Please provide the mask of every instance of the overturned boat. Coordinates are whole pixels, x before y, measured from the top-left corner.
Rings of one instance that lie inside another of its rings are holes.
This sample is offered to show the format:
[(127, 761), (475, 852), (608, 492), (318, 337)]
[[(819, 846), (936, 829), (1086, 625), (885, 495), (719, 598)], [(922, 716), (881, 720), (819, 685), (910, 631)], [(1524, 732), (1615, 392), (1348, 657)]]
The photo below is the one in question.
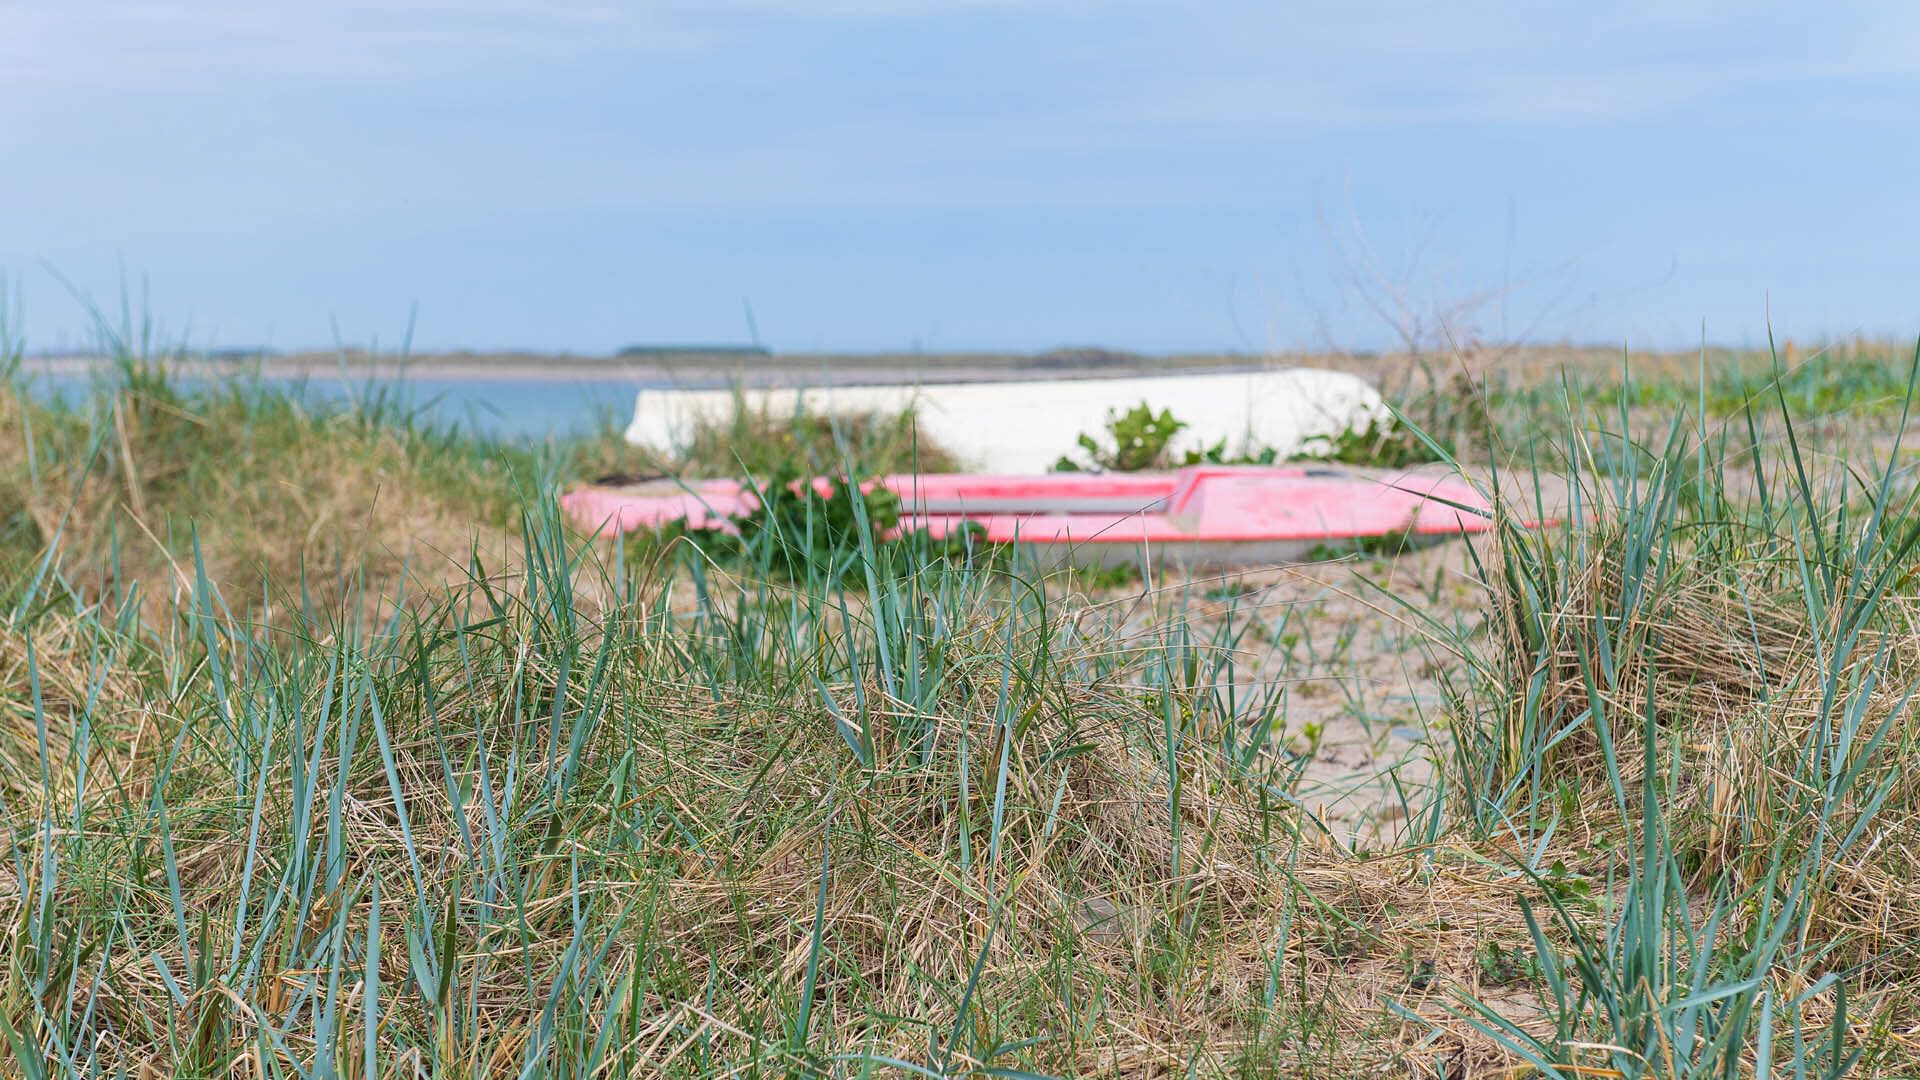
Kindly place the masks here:
[[(1016, 546), (1041, 566), (1150, 564), (1207, 569), (1290, 563), (1388, 540), (1395, 546), (1486, 531), (1492, 524), (1492, 506), (1475, 487), (1450, 473), (1429, 469), (1390, 471), (1319, 467), (1197, 466), (1166, 473), (1013, 475), (933, 474), (886, 476), (873, 481), (900, 497), (899, 530), (944, 538), (972, 525), (988, 543)], [(562, 497), (563, 508), (584, 530), (615, 533), (677, 525), (696, 530), (731, 531), (733, 522), (759, 505), (751, 489), (735, 480), (680, 485), (669, 481), (578, 489)]]
[(1390, 412), (1369, 382), (1347, 373), (1301, 368), (1138, 377), (925, 384), (817, 386), (728, 390), (644, 389), (638, 393), (635, 415), (624, 436), (629, 443), (663, 450), (686, 444), (701, 425), (723, 424), (740, 408), (772, 416), (893, 415), (912, 409), (920, 432), (971, 468), (1002, 474), (1043, 473), (1074, 448), (1078, 435), (1102, 433), (1110, 416), (1144, 403), (1188, 425), (1169, 446), (1175, 459), (1223, 443), (1234, 453), (1272, 449), (1277, 460), (1324, 455), (1341, 434), (1390, 421)]

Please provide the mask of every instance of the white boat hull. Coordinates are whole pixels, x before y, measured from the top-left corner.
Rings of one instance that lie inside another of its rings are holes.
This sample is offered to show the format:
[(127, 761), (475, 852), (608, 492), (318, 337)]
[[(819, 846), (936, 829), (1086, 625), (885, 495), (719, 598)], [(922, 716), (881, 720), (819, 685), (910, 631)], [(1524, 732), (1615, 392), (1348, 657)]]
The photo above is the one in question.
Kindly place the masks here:
[(641, 390), (626, 441), (665, 451), (685, 444), (699, 425), (726, 422), (738, 404), (771, 415), (895, 414), (913, 407), (921, 433), (974, 469), (1006, 473), (1038, 473), (1049, 469), (1063, 456), (1076, 455), (1079, 434), (1103, 436), (1109, 416), (1145, 402), (1156, 410), (1165, 409), (1188, 425), (1171, 444), (1176, 456), (1226, 442), (1231, 452), (1272, 447), (1281, 458), (1317, 455), (1340, 433), (1390, 418), (1378, 392), (1364, 380), (1343, 372), (1303, 369), (1142, 377), (923, 385), (877, 385), (731, 390)]

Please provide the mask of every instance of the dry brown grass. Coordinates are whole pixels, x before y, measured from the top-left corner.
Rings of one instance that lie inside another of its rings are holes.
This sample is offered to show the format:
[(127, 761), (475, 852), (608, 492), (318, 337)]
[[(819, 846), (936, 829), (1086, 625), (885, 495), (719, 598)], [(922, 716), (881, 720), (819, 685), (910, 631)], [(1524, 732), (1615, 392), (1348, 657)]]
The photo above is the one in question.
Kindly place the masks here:
[[(381, 879), (387, 985), (404, 988), (386, 1012), (395, 1031), (440, 1040), (443, 1058), (510, 1073), (531, 1034), (526, 976), (558, 979), (577, 903), (598, 913), (645, 906), (645, 946), (616, 935), (607, 962), (629, 972), (644, 948), (650, 973), (634, 1041), (640, 1073), (671, 1074), (697, 1046), (717, 1060), (800, 1061), (738, 1016), (780, 1013), (806, 975), (818, 904), (831, 963), (818, 984), (815, 1024), (833, 1046), (916, 1061), (926, 1056), (926, 1018), (951, 1018), (957, 989), (972, 983), (979, 1013), (957, 1054), (1018, 1032), (1061, 1033), (1031, 1057), (1056, 1075), (1158, 1076), (1287, 1062), (1294, 1075), (1344, 1076), (1399, 1060), (1468, 1076), (1507, 1060), (1462, 1024), (1442, 1038), (1386, 1012), (1389, 1001), (1432, 1012), (1457, 983), (1481, 988), (1527, 1018), (1524, 993), (1484, 983), (1488, 942), (1518, 954), (1527, 944), (1513, 899), (1533, 890), (1494, 854), (1454, 843), (1388, 857), (1359, 859), (1318, 838), (1273, 835), (1298, 823), (1259, 804), (1203, 741), (1191, 740), (1167, 760), (1150, 704), (1122, 684), (1081, 686), (1034, 712), (1010, 747), (997, 852), (989, 829), (1004, 731), (991, 712), (1000, 673), (988, 657), (955, 682), (928, 761), (888, 744), (874, 770), (853, 763), (814, 694), (711, 696), (665, 653), (627, 652), (615, 672), (630, 730), (587, 747), (597, 771), (619, 753), (634, 755), (618, 803), (591, 792), (531, 811), (502, 838), (523, 856), (525, 904), (511, 917), (482, 915), (469, 891), (483, 871), (461, 838), (498, 830), (474, 803), (458, 811), (449, 793), (476, 782), (478, 762), (521, 758), (523, 792), (542, 791), (556, 776), (506, 714), (510, 701), (561, 692), (566, 675), (521, 645), (538, 631), (525, 609), (458, 660), (446, 649), (426, 658), (429, 682), (381, 684), (409, 838), (402, 831), (389, 775), (364, 752), (340, 779), (354, 880)], [(155, 732), (120, 763), (126, 774), (152, 775), (172, 761), (165, 798), (189, 922), (228, 925), (244, 854), (226, 803), (220, 748), (169, 750), (209, 704), (156, 700), (147, 683), (113, 688), (154, 718)], [(157, 1016), (183, 1041), (217, 1015), (218, 1046), (245, 1054), (261, 1030), (249, 1017), (279, 1015), (306, 977), (299, 955), (268, 950), (263, 977), (228, 1004), (209, 996), (178, 1006), (148, 954), (172, 955), (164, 874), (119, 882), (139, 936), (114, 950), (101, 1016), (127, 1034)], [(426, 911), (462, 910), (455, 1010), (468, 1020), (454, 1027), (408, 987), (408, 926), (419, 910), (408, 850), (422, 859)], [(275, 837), (297, 829), (291, 746), (270, 757), (262, 830)], [(305, 933), (365, 934), (366, 904), (315, 903)], [(94, 807), (91, 828), (111, 834), (144, 816), (146, 788)], [(130, 1034), (115, 1053), (167, 1069), (173, 1052)], [(627, 810), (642, 803), (672, 809), (636, 846)], [(429, 687), (438, 715), (472, 717), (474, 726), (434, 726), (422, 711)], [(455, 762), (461, 785), (446, 782), (441, 755)], [(17, 914), (34, 881), (5, 898)], [(321, 758), (321, 791), (339, 774)], [(1261, 1004), (1272, 979), (1279, 991), (1270, 1013)], [(304, 824), (322, 844), (325, 821)], [(69, 903), (99, 903), (83, 889)]]
[(400, 425), (364, 422), (350, 414), (309, 414), (288, 400), (275, 400), (269, 412), (240, 397), (184, 397), (163, 388), (122, 390), (110, 399), (97, 423), (38, 406), (10, 386), (0, 388), (0, 451), (0, 517), (8, 506), (33, 526), (18, 539), (21, 551), (58, 536), (69, 578), (102, 596), (139, 588), (160, 614), (164, 598), (192, 592), (197, 574), (195, 538), (208, 576), (228, 601), (270, 617), (274, 607), (301, 603), (301, 587), (320, 610), (335, 608), (362, 585), (376, 597), (393, 592), (405, 578), (422, 588), (464, 579), (473, 553), (496, 567), (516, 550), (508, 526), (506, 465), (479, 457), (464, 461), (421, 445), (430, 437)]
[(34, 620), (30, 633), (0, 624), (0, 801), (17, 820), (37, 819), (48, 806), (69, 805), (75, 794), (73, 773), (63, 767), (81, 757), (90, 770), (125, 771), (146, 719), (137, 672), (111, 666), (103, 678), (92, 677), (103, 657), (132, 651), (129, 644), (90, 620), (54, 611)]
[[(1622, 840), (1637, 835), (1622, 822), (1615, 777), (1634, 816), (1644, 785), (1655, 782), (1665, 830), (1703, 916), (1715, 888), (1739, 896), (1819, 846), (1829, 853), (1809, 873), (1802, 954), (1776, 976), (1785, 993), (1798, 992), (1824, 973), (1838, 973), (1857, 989), (1854, 1026), (1889, 1051), (1890, 1076), (1917, 1063), (1908, 998), (1920, 934), (1920, 793), (1910, 765), (1920, 747), (1920, 723), (1911, 706), (1920, 667), (1911, 577), (1894, 564), (1885, 593), (1871, 585), (1911, 520), (1897, 506), (1885, 542), (1864, 538), (1870, 517), (1856, 503), (1852, 529), (1838, 529), (1839, 493), (1873, 490), (1874, 483), (1836, 483), (1832, 466), (1815, 468), (1808, 504), (1776, 491), (1771, 512), (1752, 498), (1654, 511), (1659, 478), (1642, 480), (1644, 503), (1630, 509), (1604, 484), (1587, 489), (1587, 525), (1529, 534), (1509, 531), (1489, 561), (1495, 649), (1484, 652), (1483, 757), (1473, 762), (1504, 782), (1528, 777), (1520, 789), (1567, 813), (1552, 855), (1591, 874), (1602, 874)], [(1658, 732), (1662, 775), (1650, 781), (1642, 764), (1647, 730)], [(1730, 943), (1748, 930), (1753, 910), (1742, 907), (1722, 930)], [(1859, 777), (1829, 798), (1820, 786), (1850, 768)], [(1828, 530), (1827, 563), (1815, 560), (1814, 530)], [(1752, 473), (1723, 472), (1728, 488), (1757, 483)], [(1787, 874), (1776, 897), (1798, 888)]]

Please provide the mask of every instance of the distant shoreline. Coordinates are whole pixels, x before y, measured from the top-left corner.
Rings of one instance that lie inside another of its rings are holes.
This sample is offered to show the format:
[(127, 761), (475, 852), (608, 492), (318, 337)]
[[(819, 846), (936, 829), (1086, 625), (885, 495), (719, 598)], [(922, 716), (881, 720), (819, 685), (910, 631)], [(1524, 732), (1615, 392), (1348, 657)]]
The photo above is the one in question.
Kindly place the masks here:
[[(1527, 382), (1565, 368), (1595, 374), (1618, 374), (1624, 357), (1619, 347), (1553, 344), (1478, 348), (1466, 355), (1338, 352), (1139, 354), (1101, 350), (1071, 350), (1039, 355), (988, 352), (920, 353), (776, 353), (766, 356), (688, 354), (670, 357), (459, 351), (414, 354), (405, 359), (356, 350), (291, 352), (247, 357), (191, 356), (173, 366), (175, 372), (190, 379), (254, 375), (277, 379), (392, 378), (397, 376), (454, 381), (628, 382), (636, 386), (719, 387), (734, 384), (750, 387), (863, 383), (956, 383), (1080, 377), (1091, 378), (1301, 367), (1323, 368), (1356, 374), (1387, 390), (1420, 370), (1442, 379), (1464, 371), (1478, 377), (1501, 371)], [(1703, 350), (1629, 352), (1625, 355), (1636, 371), (1686, 373), (1729, 365), (1766, 365), (1772, 362), (1764, 349), (1710, 346)], [(1861, 341), (1803, 350), (1787, 342), (1780, 358), (1789, 367), (1826, 351), (1843, 358), (1909, 355), (1912, 345)], [(111, 361), (98, 356), (41, 354), (24, 357), (24, 372), (76, 379), (108, 367)]]
[[(454, 380), (630, 381), (638, 385), (772, 385), (825, 381), (924, 382), (931, 383), (1034, 379), (1082, 376), (1093, 378), (1177, 372), (1241, 370), (1300, 364), (1301, 360), (1223, 354), (1141, 357), (1099, 362), (1075, 362), (1008, 354), (777, 354), (769, 357), (699, 356), (672, 359), (471, 353), (416, 354), (405, 359), (351, 352), (286, 354), (237, 359), (188, 358), (170, 366), (178, 374), (195, 379), (246, 376), (297, 379), (409, 377)], [(80, 378), (111, 366), (106, 357), (74, 356), (28, 356), (22, 365), (26, 373)]]

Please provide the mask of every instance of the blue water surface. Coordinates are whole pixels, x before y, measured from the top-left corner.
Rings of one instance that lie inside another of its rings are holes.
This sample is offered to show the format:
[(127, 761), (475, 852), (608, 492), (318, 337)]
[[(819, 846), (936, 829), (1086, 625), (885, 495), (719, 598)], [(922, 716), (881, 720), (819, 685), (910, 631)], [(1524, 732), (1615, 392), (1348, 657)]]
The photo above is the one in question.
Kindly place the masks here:
[[(295, 376), (252, 373), (230, 377), (228, 381), (287, 390), (318, 406), (342, 406), (355, 401), (394, 400), (421, 419), (442, 427), (457, 424), (463, 429), (494, 438), (539, 440), (585, 434), (605, 427), (622, 430), (632, 417), (636, 391), (653, 384), (632, 378), (526, 378), (387, 376), (364, 378), (336, 376)], [(83, 400), (91, 392), (95, 376), (39, 372), (26, 374), (31, 391), (48, 399)], [(214, 379), (203, 376), (176, 376), (174, 383), (190, 393), (207, 387)]]

